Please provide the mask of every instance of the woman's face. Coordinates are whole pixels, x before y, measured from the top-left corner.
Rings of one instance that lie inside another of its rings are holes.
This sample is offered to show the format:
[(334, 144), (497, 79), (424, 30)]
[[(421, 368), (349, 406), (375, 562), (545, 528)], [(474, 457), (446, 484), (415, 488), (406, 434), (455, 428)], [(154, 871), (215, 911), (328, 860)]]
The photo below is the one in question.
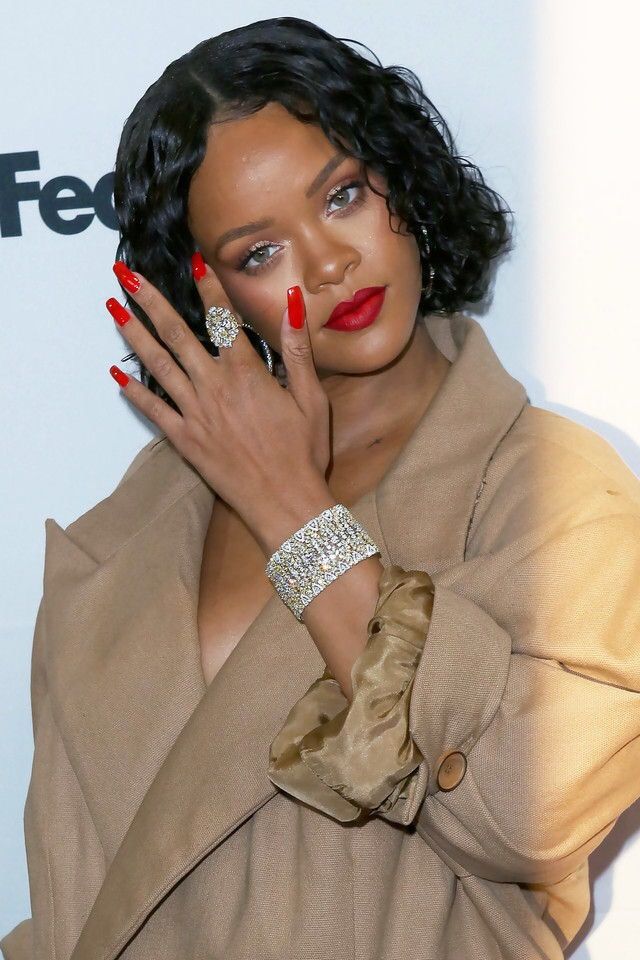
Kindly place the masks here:
[[(198, 249), (217, 276), (232, 309), (280, 353), (280, 324), (287, 300), (287, 287), (301, 286), (316, 368), (320, 377), (336, 373), (370, 373), (392, 362), (407, 344), (415, 323), (422, 285), (419, 251), (414, 235), (398, 231), (400, 219), (393, 217), (391, 229), (385, 200), (367, 188), (361, 162), (337, 151), (318, 126), (300, 122), (278, 103), (270, 103), (250, 117), (211, 125), (205, 157), (192, 180), (188, 201), (189, 225)], [(358, 331), (346, 332), (323, 327), (335, 306), (363, 287), (386, 286), (384, 304), (374, 323)], [(385, 179), (370, 171), (371, 183), (386, 195)]]

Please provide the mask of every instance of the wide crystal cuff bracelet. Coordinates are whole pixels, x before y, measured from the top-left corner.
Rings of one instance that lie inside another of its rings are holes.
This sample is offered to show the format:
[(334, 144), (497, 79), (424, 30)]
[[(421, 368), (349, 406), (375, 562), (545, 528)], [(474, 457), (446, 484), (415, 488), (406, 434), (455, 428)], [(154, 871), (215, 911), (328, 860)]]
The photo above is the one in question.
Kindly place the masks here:
[(343, 504), (336, 504), (313, 518), (286, 540), (270, 558), (266, 567), (266, 573), (282, 600), (292, 611), (298, 620), (302, 622), (302, 614), (306, 605), (332, 582), (361, 560), (380, 552), (363, 527)]

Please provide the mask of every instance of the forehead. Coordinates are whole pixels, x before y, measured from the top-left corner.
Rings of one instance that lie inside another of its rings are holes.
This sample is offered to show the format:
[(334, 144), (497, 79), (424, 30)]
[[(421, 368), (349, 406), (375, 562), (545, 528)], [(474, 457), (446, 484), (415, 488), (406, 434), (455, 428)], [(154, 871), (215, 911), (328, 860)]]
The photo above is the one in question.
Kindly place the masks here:
[(299, 121), (278, 103), (270, 103), (253, 114), (244, 118), (213, 123), (209, 128), (205, 157), (192, 179), (189, 192), (189, 217), (192, 229), (197, 230), (204, 215), (209, 220), (213, 216), (225, 221), (254, 210), (258, 197), (267, 197), (285, 187), (289, 190), (299, 182), (302, 191), (306, 189), (314, 175), (337, 151), (318, 125)]

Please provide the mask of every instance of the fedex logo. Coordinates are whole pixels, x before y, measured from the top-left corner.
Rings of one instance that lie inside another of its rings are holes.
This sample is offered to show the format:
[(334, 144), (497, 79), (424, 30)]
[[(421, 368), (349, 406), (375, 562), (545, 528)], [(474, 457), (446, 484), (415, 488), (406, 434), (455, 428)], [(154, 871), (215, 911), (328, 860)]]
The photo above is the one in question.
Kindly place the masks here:
[[(59, 234), (70, 235), (80, 233), (87, 229), (96, 216), (101, 223), (110, 229), (117, 230), (117, 222), (113, 204), (113, 184), (114, 174), (110, 172), (102, 176), (93, 188), (78, 177), (67, 175), (55, 177), (43, 184), (34, 179), (18, 182), (16, 175), (20, 172), (40, 170), (38, 151), (26, 151), (0, 154), (0, 237), (22, 237), (21, 204), (37, 201), (41, 218), (49, 229)], [(74, 211), (73, 216), (61, 217), (61, 211)]]

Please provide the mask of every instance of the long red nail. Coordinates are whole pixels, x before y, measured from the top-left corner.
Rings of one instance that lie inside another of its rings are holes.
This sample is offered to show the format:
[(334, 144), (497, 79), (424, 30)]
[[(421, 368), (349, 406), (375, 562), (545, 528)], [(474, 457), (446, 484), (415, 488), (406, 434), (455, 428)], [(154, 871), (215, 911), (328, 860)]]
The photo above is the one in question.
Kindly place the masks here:
[(125, 324), (129, 321), (131, 314), (114, 298), (109, 298), (106, 302), (106, 307), (116, 322), (121, 326)]
[(192, 274), (195, 280), (198, 281), (204, 277), (206, 273), (206, 266), (203, 258), (200, 252), (196, 251), (191, 258), (191, 264)]
[(112, 365), (109, 371), (112, 376), (117, 382), (121, 387), (126, 387), (129, 381), (129, 377), (115, 365)]
[(113, 266), (113, 270), (119, 281), (128, 291), (133, 293), (137, 292), (140, 286), (140, 279), (121, 261), (117, 261)]
[(302, 292), (299, 286), (293, 286), (287, 290), (288, 308), (288, 314), (290, 325), (297, 329), (303, 328), (306, 312)]

